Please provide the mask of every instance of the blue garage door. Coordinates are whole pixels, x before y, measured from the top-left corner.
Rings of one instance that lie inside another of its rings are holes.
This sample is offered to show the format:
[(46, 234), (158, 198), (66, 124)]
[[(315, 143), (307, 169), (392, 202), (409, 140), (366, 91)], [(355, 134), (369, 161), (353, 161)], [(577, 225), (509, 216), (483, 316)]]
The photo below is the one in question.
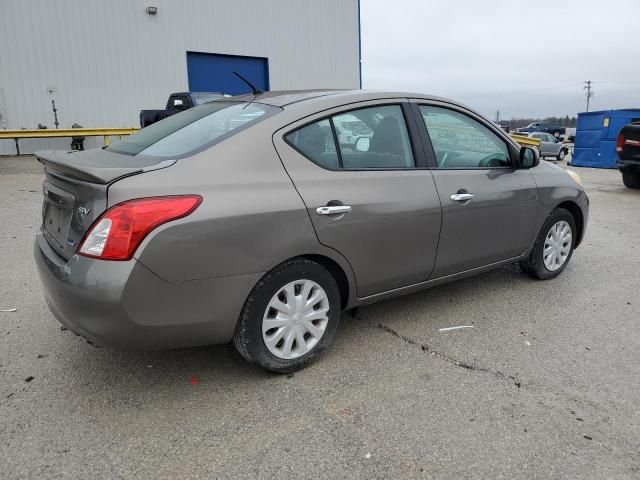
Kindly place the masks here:
[(233, 95), (247, 93), (252, 90), (232, 72), (236, 71), (259, 89), (265, 91), (269, 90), (268, 59), (260, 57), (250, 57), (194, 52), (187, 52), (187, 65), (189, 85), (189, 90), (193, 92), (200, 91), (220, 92)]

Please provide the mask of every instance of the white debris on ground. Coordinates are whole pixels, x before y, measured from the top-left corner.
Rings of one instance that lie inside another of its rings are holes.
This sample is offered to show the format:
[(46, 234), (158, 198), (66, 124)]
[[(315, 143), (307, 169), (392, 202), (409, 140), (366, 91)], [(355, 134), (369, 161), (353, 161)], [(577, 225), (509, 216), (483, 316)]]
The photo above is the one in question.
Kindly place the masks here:
[(464, 325), (462, 326), (458, 326), (442, 328), (439, 329), (440, 332), (450, 331), (453, 330), (471, 328), (475, 328), (475, 326), (471, 325)]

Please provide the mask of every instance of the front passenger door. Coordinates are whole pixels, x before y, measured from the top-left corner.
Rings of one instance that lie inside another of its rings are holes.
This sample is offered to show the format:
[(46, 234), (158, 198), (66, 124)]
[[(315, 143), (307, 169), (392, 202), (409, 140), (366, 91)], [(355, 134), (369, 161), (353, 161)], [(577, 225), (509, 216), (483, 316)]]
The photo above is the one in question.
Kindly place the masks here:
[(479, 117), (469, 112), (446, 105), (424, 105), (418, 107), (420, 119), (427, 132), (426, 141), (428, 150), (434, 153), (432, 172), (442, 205), (442, 225), (435, 266), (431, 278), (437, 278), (465, 271), (520, 256), (527, 250), (533, 240), (535, 219), (537, 211), (537, 188), (530, 170), (518, 168), (514, 159), (517, 155), (513, 146)]

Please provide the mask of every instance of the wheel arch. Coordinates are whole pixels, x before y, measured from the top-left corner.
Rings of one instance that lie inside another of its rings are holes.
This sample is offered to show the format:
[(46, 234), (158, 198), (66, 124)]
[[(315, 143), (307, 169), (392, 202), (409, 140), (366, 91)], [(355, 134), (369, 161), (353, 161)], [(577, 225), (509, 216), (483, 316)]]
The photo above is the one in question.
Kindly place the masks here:
[(582, 211), (577, 203), (570, 201), (564, 201), (556, 206), (555, 209), (561, 208), (566, 210), (570, 212), (574, 218), (576, 225), (577, 232), (577, 236), (574, 248), (577, 248), (580, 243), (581, 243), (583, 234), (583, 224), (584, 220)]
[(336, 281), (340, 293), (341, 307), (344, 310), (358, 305), (358, 300), (355, 296), (356, 288), (355, 279), (347, 261), (341, 262), (342, 258), (332, 258), (331, 253), (327, 254), (317, 252), (312, 253), (302, 253), (285, 258), (266, 270), (264, 275), (282, 264), (295, 259), (306, 259), (317, 263), (327, 269)]
[(334, 260), (326, 256), (319, 254), (305, 254), (298, 257), (301, 258), (305, 258), (315, 262), (323, 266), (329, 271), (336, 281), (340, 292), (342, 310), (348, 306), (350, 299), (350, 284), (347, 275), (342, 267)]

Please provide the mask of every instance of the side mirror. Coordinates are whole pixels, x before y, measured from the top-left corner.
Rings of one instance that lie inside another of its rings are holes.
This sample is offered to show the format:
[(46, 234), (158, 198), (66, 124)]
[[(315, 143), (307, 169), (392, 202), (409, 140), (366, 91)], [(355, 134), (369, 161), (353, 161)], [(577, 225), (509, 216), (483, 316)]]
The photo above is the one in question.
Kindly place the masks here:
[(520, 164), (521, 168), (529, 169), (537, 166), (540, 162), (539, 156), (537, 152), (533, 148), (527, 147), (521, 147), (519, 157)]
[(356, 141), (355, 145), (355, 149), (360, 152), (368, 152), (370, 145), (370, 138), (368, 137), (360, 136)]

